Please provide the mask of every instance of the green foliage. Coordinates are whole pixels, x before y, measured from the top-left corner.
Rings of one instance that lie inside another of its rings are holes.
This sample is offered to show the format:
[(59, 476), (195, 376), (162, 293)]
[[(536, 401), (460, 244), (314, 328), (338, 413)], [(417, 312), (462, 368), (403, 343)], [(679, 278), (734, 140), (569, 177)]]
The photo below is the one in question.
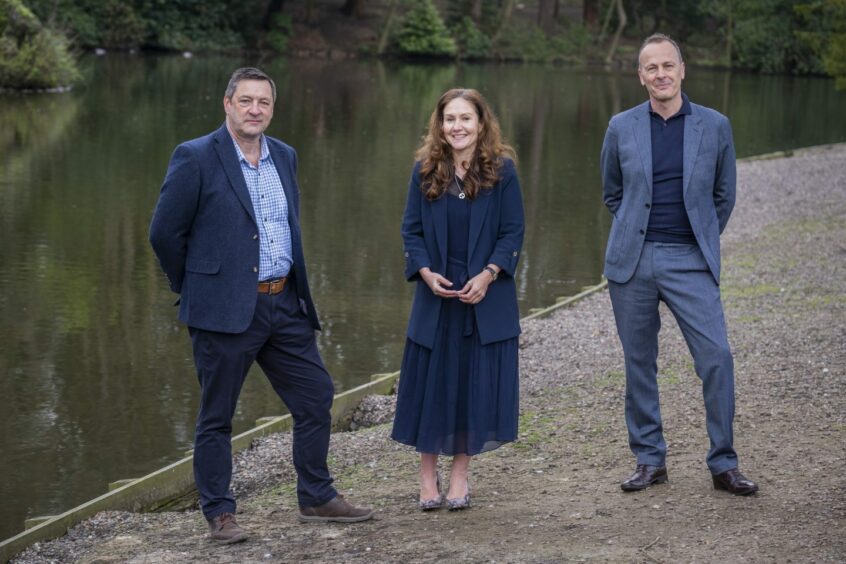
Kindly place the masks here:
[(846, 0), (819, 0), (806, 4), (800, 4), (795, 7), (796, 13), (802, 20), (805, 28), (797, 32), (797, 37), (814, 52), (817, 56), (821, 58), (824, 69), (828, 74), (836, 79), (836, 85), (838, 89), (846, 89)]
[[(501, 17), (499, 4), (502, 2), (483, 1), (480, 6), (482, 10), (480, 14), (473, 14), (474, 0), (447, 0), (444, 20), (450, 29), (455, 29), (464, 25), (463, 21), (465, 17), (470, 18), (476, 28), (486, 35), (491, 35), (497, 28)], [(479, 15), (479, 21), (474, 20)]]
[(572, 26), (568, 29), (560, 29), (558, 33), (547, 36), (539, 27), (522, 23), (516, 23), (511, 25), (503, 31), (493, 48), (493, 53), (499, 58), (507, 60), (546, 61), (561, 61), (576, 62), (582, 60), (591, 41), (591, 37), (588, 31), (581, 26)]
[(467, 59), (481, 59), (489, 56), (491, 47), (491, 42), (488, 36), (478, 29), (473, 21), (470, 17), (464, 16), (459, 25), (454, 28), (453, 35), (458, 45), (461, 56)]
[(259, 12), (259, 3), (246, 1), (235, 3), (225, 2), (221, 0), (199, 2), (195, 0), (141, 0), (139, 4), (139, 12), (147, 23), (147, 33), (144, 46), (176, 50), (215, 50), (238, 49), (253, 45), (260, 25), (257, 19)]
[(288, 14), (278, 13), (272, 17), (272, 25), (266, 36), (266, 39), (271, 48), (278, 53), (285, 53), (288, 49), (288, 42), (290, 38), (293, 27), (292, 19)]
[(739, 67), (768, 73), (781, 72), (808, 71), (813, 70), (814, 64), (813, 57), (808, 48), (796, 38), (794, 31), (797, 27), (797, 22), (792, 10), (793, 0), (736, 0), (735, 5), (735, 13), (736, 23), (734, 29), (735, 43), (734, 64)]
[(30, 6), (39, 17), (66, 31), (76, 44), (86, 48), (103, 47), (109, 49), (121, 49), (143, 47), (178, 50), (242, 48), (248, 44), (244, 36), (254, 37), (259, 24), (256, 19), (260, 11), (257, 0), (231, 4), (225, 1), (167, 0), (30, 0)]
[(457, 48), (437, 10), (431, 0), (419, 0), (407, 14), (395, 35), (395, 45), (399, 54), (407, 56), (440, 58), (456, 56)]
[(551, 57), (548, 39), (541, 29), (531, 26), (514, 24), (502, 32), (494, 50), (500, 58), (514, 60), (543, 61)]
[(145, 37), (145, 23), (131, 5), (120, 0), (108, 0), (99, 6), (98, 22), (102, 30), (102, 36), (103, 46), (111, 48), (134, 48), (142, 44)]
[[(846, 41), (844, 37), (844, 0), (624, 0), (629, 19), (620, 53), (639, 43), (644, 36), (657, 30), (679, 38), (685, 51), (695, 53), (696, 62), (719, 62), (760, 72), (822, 73), (843, 76)], [(289, 2), (205, 0), (9, 0), (4, 4), (30, 7), (30, 19), (21, 16), (14, 23), (15, 30), (5, 34), (16, 42), (32, 20), (43, 22), (51, 29), (61, 29), (74, 45), (85, 48), (125, 49), (134, 47), (174, 50), (239, 50), (247, 48), (267, 48), (279, 53), (287, 52), (294, 28)], [(582, 62), (592, 48), (594, 57), (607, 48), (606, 42), (597, 42), (581, 25), (568, 25), (562, 18), (545, 26), (545, 33), (537, 24), (538, 2), (513, 3), (471, 0), (396, 0), (409, 9), (391, 37), (393, 53), (411, 57), (487, 59)], [(325, 10), (311, 0), (312, 26), (322, 26)], [(609, 0), (599, 2), (600, 19), (604, 19)], [(286, 12), (266, 13), (272, 4), (285, 7)], [(358, 52), (375, 52), (372, 44), (363, 43)], [(613, 30), (617, 15), (612, 11), (610, 31), (606, 31), (605, 40)], [(6, 12), (0, 13), (0, 28), (5, 28)], [(60, 49), (61, 37), (51, 49)]]
[(45, 89), (68, 86), (79, 78), (79, 73), (64, 36), (61, 34), (43, 27), (37, 17), (19, 0), (0, 0), (0, 87), (19, 89)]

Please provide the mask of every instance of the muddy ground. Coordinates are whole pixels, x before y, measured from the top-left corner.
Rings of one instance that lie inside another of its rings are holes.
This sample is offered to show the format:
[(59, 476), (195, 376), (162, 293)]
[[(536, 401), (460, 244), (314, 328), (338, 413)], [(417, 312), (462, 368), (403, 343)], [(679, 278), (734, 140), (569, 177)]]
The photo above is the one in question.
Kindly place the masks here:
[(389, 423), (333, 436), (330, 459), (338, 487), (353, 501), (378, 507), (377, 519), (356, 525), (304, 525), (298, 524), (287, 433), (263, 439), (237, 458), (235, 485), (239, 498), (239, 522), (253, 534), (245, 544), (223, 547), (211, 543), (199, 512), (160, 514), (104, 513), (74, 528), (66, 537), (30, 548), (17, 562), (376, 562), (583, 562), (841, 562), (846, 561), (846, 207), (846, 144), (798, 151), (791, 157), (740, 163), (737, 209), (723, 238), (724, 267), (723, 294), (736, 367), (737, 412), (734, 431), (742, 470), (761, 485), (759, 494), (742, 499), (713, 489), (704, 458), (708, 447), (700, 384), (675, 322), (664, 309), (659, 368), (670, 482), (638, 493), (622, 493), (618, 484), (634, 469), (623, 418), (624, 381), (622, 357), (607, 292), (596, 294), (547, 318), (523, 323), (520, 440), (474, 459), (472, 466), (472, 508), (464, 512), (418, 512), (415, 453), (389, 440)]

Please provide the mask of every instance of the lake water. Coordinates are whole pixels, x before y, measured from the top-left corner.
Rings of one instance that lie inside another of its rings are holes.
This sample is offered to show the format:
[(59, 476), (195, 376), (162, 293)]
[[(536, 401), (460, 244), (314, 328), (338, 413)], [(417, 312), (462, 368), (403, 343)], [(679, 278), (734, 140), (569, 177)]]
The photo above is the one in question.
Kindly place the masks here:
[[(24, 518), (60, 512), (103, 493), (109, 481), (142, 475), (178, 459), (191, 447), (198, 392), (187, 332), (177, 321), (173, 300), (147, 242), (147, 228), (172, 149), (181, 141), (208, 133), (223, 123), (222, 92), (233, 68), (257, 62), (230, 58), (109, 56), (85, 59), (86, 84), (65, 95), (0, 95), (0, 395), (0, 460), (1, 540), (22, 529)], [(336, 63), (279, 60), (257, 63), (276, 79), (280, 97), (268, 132), (298, 149), (303, 235), (312, 288), (324, 327), (318, 341), (338, 392), (399, 367), (412, 288), (404, 279), (399, 226), (414, 152), (438, 95), (453, 86), (481, 89), (498, 113), (504, 133), (517, 150), (526, 211), (526, 239), (517, 277), (522, 312), (599, 282), (610, 218), (601, 203), (597, 158), (609, 116), (646, 99), (635, 74), (536, 65), (413, 65), (367, 61)], [(731, 117), (739, 156), (846, 140), (846, 93), (837, 93), (828, 79), (741, 75), (689, 68), (684, 88), (693, 101), (716, 108)], [(282, 405), (258, 371), (245, 384), (235, 423), (236, 433), (251, 427), (257, 417), (282, 413)]]

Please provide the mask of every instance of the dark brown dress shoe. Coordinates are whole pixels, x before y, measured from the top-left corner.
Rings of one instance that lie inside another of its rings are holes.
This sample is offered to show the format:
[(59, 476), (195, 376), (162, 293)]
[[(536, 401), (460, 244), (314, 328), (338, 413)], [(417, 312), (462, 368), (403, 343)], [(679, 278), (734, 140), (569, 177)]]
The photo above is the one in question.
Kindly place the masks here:
[(642, 490), (654, 484), (664, 483), (668, 481), (666, 466), (661, 467), (643, 464), (638, 464), (634, 473), (625, 481), (621, 485), (622, 491), (637, 491)]
[(212, 540), (222, 544), (231, 544), (240, 542), (247, 539), (248, 535), (237, 523), (232, 513), (223, 513), (209, 520), (208, 521)]
[(756, 483), (746, 478), (736, 467), (723, 473), (712, 475), (713, 483), (715, 489), (728, 491), (735, 495), (748, 495), (753, 494), (758, 491), (758, 487)]
[(314, 507), (300, 507), (299, 520), (302, 522), (358, 522), (367, 520), (373, 517), (374, 511), (370, 508), (362, 508), (356, 507), (347, 502), (340, 493), (334, 499), (322, 505)]

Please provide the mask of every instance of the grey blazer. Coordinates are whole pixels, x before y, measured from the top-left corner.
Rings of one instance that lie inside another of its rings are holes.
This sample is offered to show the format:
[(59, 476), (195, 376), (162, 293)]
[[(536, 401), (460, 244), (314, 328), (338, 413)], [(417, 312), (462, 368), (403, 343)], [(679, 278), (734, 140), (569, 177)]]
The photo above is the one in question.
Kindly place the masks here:
[[(610, 120), (602, 147), (600, 160), (604, 203), (614, 217), (606, 250), (604, 274), (610, 281), (626, 283), (634, 273), (642, 250), (649, 218), (653, 184), (649, 101), (616, 115)], [(683, 184), (685, 208), (697, 242), (718, 285), (720, 280), (720, 235), (726, 226), (735, 203), (736, 189), (736, 165), (731, 126), (727, 118), (715, 110), (691, 103), (691, 114), (685, 116), (683, 158)]]

